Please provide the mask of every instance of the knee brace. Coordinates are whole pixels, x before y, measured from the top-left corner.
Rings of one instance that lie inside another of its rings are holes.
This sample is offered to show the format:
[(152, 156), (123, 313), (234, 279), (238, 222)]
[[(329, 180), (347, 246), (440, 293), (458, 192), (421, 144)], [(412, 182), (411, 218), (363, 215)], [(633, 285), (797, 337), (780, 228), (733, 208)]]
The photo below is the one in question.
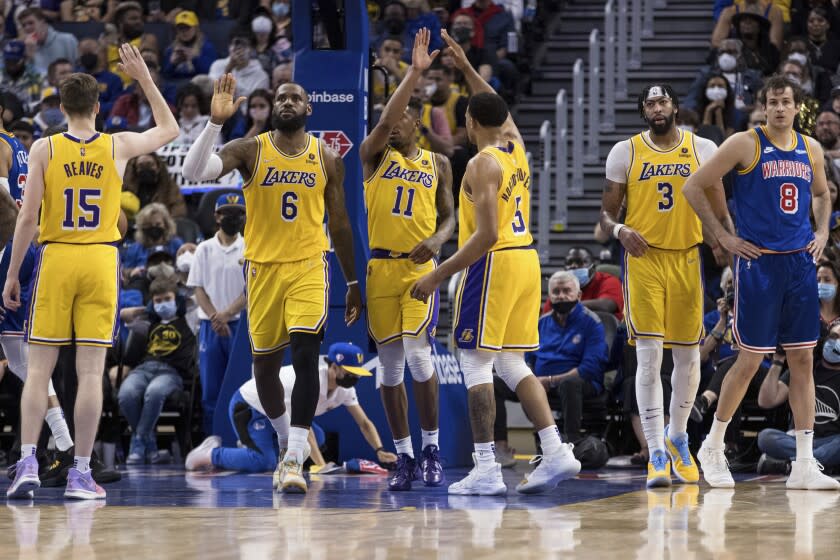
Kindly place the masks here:
[(663, 342), (658, 340), (640, 339), (636, 341), (637, 367), (637, 382), (643, 386), (649, 386), (654, 385), (659, 378), (662, 361), (663, 351)]
[(528, 376), (533, 374), (524, 359), (524, 354), (517, 352), (500, 352), (495, 359), (495, 365), (496, 373), (509, 389), (515, 391), (519, 383)]
[(292, 395), (291, 426), (310, 426), (316, 409), (320, 391), (320, 383), (318, 361), (321, 338), (320, 334), (298, 333), (291, 333), (290, 338), (292, 361), (295, 372), (295, 382)]
[(698, 345), (691, 347), (674, 347), (672, 350), (674, 365), (674, 373), (678, 376), (687, 376), (692, 380), (696, 377), (699, 383), (700, 371), (700, 354)]
[(379, 345), (377, 349), (380, 364), (379, 369), (381, 373), (381, 382), (383, 386), (392, 387), (398, 386), (403, 382), (405, 363), (405, 353), (402, 341), (398, 340), (387, 344)]
[(431, 357), (431, 347), (425, 335), (418, 338), (404, 337), (402, 341), (405, 353), (405, 358), (414, 381), (421, 383), (430, 380), (434, 373), (434, 369)]
[(480, 350), (461, 350), (461, 368), (464, 375), (464, 380), (467, 390), (479, 384), (493, 384), (493, 377), (492, 366), (494, 357), (492, 353)]

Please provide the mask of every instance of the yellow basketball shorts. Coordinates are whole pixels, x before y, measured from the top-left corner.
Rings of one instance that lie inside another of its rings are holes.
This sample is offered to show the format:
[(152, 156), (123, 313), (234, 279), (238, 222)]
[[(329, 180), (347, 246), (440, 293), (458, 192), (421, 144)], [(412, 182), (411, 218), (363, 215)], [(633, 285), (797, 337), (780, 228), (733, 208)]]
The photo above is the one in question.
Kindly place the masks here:
[(419, 265), (406, 258), (373, 257), (367, 265), (366, 297), (369, 334), (377, 344), (385, 344), (406, 337), (418, 338), (424, 334), (430, 337), (434, 336), (438, 318), (440, 297), (437, 290), (425, 303), (411, 297), (410, 289), (418, 279), (435, 269), (437, 265), (434, 259)]
[(78, 345), (109, 347), (114, 343), (118, 330), (119, 254), (115, 246), (104, 244), (79, 244), (49, 243), (40, 247), (36, 266), (35, 277), (26, 332), (27, 341), (34, 344), (55, 345), (68, 345), (74, 342)]
[(246, 261), (245, 270), (250, 343), (253, 354), (269, 354), (285, 348), (289, 343), (289, 335), (294, 332), (315, 333), (321, 332), (326, 322), (328, 313), (329, 269), (327, 253), (319, 253), (314, 256), (298, 261), (279, 263), (260, 263)]
[(665, 344), (690, 346), (698, 344), (703, 336), (703, 287), (701, 261), (698, 248), (694, 247), (684, 250), (664, 250), (650, 247), (642, 257), (637, 258), (625, 253), (624, 262), (624, 279), (625, 319), (630, 340), (641, 339), (662, 340)]
[(454, 334), (457, 346), (462, 349), (477, 349), (491, 351), (535, 351), (539, 346), (538, 322), (541, 302), (541, 286), (540, 265), (537, 252), (529, 247), (491, 251), (467, 268), (460, 281), (456, 295), (455, 305)]

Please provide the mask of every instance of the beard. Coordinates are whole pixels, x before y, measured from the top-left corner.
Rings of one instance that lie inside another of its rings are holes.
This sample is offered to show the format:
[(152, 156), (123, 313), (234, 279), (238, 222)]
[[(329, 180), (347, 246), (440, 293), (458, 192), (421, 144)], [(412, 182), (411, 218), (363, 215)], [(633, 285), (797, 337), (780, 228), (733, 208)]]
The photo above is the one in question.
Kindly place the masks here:
[(301, 114), (291, 117), (282, 117), (278, 112), (272, 112), (271, 119), (271, 124), (272, 128), (280, 131), (286, 133), (294, 132), (303, 128), (304, 128), (307, 121), (307, 114)]
[(652, 132), (657, 135), (661, 135), (665, 134), (674, 126), (676, 113), (672, 111), (671, 115), (665, 116), (665, 122), (661, 124), (656, 124), (651, 120), (645, 119), (651, 131)]

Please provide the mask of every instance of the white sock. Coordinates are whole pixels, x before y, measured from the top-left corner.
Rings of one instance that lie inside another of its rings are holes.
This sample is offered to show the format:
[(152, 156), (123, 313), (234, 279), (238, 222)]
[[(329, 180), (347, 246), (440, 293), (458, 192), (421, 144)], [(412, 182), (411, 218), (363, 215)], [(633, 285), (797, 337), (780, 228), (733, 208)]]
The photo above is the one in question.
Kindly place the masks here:
[(495, 465), (495, 449), (494, 442), (488, 442), (486, 443), (474, 443), (475, 453), (477, 466), (482, 469), (486, 469)]
[(813, 438), (814, 430), (795, 430), (796, 448), (796, 460), (802, 460), (813, 459)]
[(543, 455), (549, 455), (558, 451), (559, 451), (562, 445), (562, 441), (556, 424), (542, 429), (538, 433), (540, 440), (540, 444), (542, 449)]
[(421, 429), (422, 443), (422, 449), (424, 449), (430, 445), (435, 445), (433, 446), (439, 447), (439, 429), (429, 431)]
[(277, 434), (278, 443), (279, 449), (280, 449), (285, 451), (288, 447), (288, 434), (284, 435)]
[(295, 458), (301, 463), (305, 458), (304, 452), (309, 433), (309, 429), (300, 427), (292, 426), (289, 431), (288, 439), (287, 458)]
[(687, 425), (700, 382), (700, 358), (699, 347), (694, 346), (686, 348), (674, 347), (672, 350), (674, 365), (672, 376), (672, 394), (670, 405), (669, 437), (673, 439), (680, 435), (684, 435), (687, 430)]
[(74, 468), (78, 470), (82, 474), (86, 473), (91, 470), (90, 467), (90, 457), (75, 456), (74, 461)]
[(716, 449), (721, 449), (725, 447), (724, 440), (726, 430), (731, 420), (722, 421), (715, 416), (713, 422), (711, 429), (706, 439), (705, 443), (708, 447)]
[(59, 451), (66, 451), (73, 446), (73, 441), (70, 435), (69, 429), (62, 410), (60, 407), (54, 407), (47, 411), (45, 419), (49, 426), (55, 441), (56, 446)]
[(663, 392), (660, 373), (663, 349), (663, 343), (658, 340), (638, 339), (636, 343), (637, 367), (635, 382), (636, 396), (642, 427), (651, 457), (656, 450), (664, 450), (664, 433)]
[(35, 444), (22, 444), (20, 448), (21, 460), (31, 455), (35, 455), (37, 447)]
[(275, 418), (269, 418), (270, 423), (275, 430), (278, 435), (278, 438), (282, 437), (287, 438), (289, 433), (290, 427), (290, 417), (289, 412), (287, 409), (283, 414)]
[(397, 453), (401, 453), (408, 454), (412, 458), (414, 458), (414, 452), (411, 437), (409, 436), (402, 439), (397, 440), (393, 440), (394, 442)]

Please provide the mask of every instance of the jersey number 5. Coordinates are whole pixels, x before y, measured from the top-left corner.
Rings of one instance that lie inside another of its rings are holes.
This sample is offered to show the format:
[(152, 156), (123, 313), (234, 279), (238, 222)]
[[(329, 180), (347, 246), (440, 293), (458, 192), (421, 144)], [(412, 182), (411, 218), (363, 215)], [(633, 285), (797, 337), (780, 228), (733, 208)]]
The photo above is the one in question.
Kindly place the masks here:
[(514, 219), (512, 223), (512, 227), (514, 235), (521, 235), (525, 233), (527, 228), (524, 219), (523, 215), (520, 208), (522, 200), (521, 195), (515, 198), (516, 211), (515, 209)]
[(797, 186), (791, 183), (785, 183), (780, 186), (779, 196), (780, 194), (780, 208), (784, 214), (795, 214), (798, 210), (798, 190)]
[[(100, 224), (100, 206), (94, 202), (101, 198), (101, 189), (78, 189), (78, 201), (75, 200), (76, 191), (72, 188), (66, 188), (63, 193), (65, 198), (65, 218), (62, 224), (62, 228), (66, 230), (89, 230), (96, 229)], [(79, 214), (77, 221), (74, 221), (75, 210), (78, 206)]]
[(659, 201), (658, 206), (658, 211), (670, 211), (673, 207), (674, 203), (673, 192), (673, 186), (669, 183), (664, 182), (658, 183), (657, 188), (658, 192), (662, 195), (662, 200)]

